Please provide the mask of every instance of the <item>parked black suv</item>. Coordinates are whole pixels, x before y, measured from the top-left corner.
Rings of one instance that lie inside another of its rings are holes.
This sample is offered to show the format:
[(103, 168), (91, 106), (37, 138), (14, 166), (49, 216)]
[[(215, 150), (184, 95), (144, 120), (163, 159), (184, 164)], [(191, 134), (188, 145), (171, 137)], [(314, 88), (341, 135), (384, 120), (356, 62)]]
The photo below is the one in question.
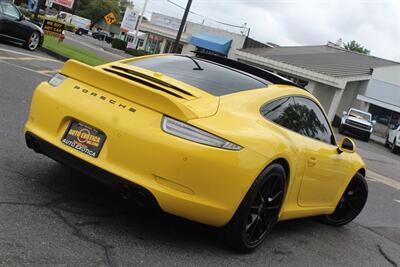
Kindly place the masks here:
[(1, 0), (0, 1), (0, 38), (19, 43), (23, 44), (26, 48), (32, 51), (42, 44), (44, 39), (44, 34), (41, 28), (29, 21), (24, 17), (16, 6), (11, 3)]

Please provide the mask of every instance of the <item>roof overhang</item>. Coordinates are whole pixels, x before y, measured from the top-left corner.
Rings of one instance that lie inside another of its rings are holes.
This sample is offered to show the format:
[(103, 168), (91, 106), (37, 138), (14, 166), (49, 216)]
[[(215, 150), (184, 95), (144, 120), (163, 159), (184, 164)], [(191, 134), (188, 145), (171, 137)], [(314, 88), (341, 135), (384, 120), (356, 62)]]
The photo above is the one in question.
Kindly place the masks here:
[(390, 110), (395, 111), (400, 113), (400, 106), (396, 106), (392, 104), (385, 102), (383, 102), (379, 100), (373, 98), (358, 94), (357, 97), (358, 100), (366, 102), (380, 107), (385, 108)]
[(335, 77), (323, 74), (285, 63), (243, 51), (237, 50), (236, 53), (237, 58), (245, 61), (274, 69), (301, 77), (331, 86), (342, 89), (346, 87), (347, 82), (360, 81), (369, 80), (371, 77), (371, 75), (367, 75), (350, 77)]
[(231, 46), (232, 40), (232, 38), (230, 38), (223, 36), (213, 34), (206, 32), (200, 32), (192, 35), (191, 42), (191, 44), (195, 45), (195, 46), (210, 50), (225, 55), (227, 55)]

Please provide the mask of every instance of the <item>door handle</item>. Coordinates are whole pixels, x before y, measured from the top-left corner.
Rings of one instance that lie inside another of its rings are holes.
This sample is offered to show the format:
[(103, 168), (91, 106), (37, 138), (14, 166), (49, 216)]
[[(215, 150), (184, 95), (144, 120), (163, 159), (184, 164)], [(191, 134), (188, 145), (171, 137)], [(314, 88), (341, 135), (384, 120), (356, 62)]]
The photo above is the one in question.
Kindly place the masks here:
[(310, 157), (308, 160), (308, 166), (311, 167), (315, 166), (317, 162), (317, 159), (314, 157)]

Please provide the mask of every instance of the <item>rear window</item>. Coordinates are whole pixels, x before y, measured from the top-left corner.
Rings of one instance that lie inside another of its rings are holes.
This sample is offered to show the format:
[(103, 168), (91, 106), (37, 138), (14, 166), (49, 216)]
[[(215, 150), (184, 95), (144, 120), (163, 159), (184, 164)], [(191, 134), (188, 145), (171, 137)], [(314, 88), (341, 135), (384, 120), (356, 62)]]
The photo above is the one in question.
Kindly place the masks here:
[(185, 57), (186, 56), (160, 56), (158, 57), (152, 57), (130, 62), (128, 64), (156, 72), (159, 72), (190, 85), (203, 90), (213, 95), (219, 96), (238, 92), (246, 90), (262, 88), (271, 83), (258, 77), (214, 63), (202, 59)]

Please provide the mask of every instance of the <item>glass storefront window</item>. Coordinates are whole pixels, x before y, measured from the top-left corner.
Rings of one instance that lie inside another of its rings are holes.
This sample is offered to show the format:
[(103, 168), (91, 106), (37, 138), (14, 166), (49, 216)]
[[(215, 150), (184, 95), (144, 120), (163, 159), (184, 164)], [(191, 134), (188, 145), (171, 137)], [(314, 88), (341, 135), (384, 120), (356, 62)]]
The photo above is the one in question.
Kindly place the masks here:
[(370, 103), (369, 111), (372, 115), (372, 119), (381, 124), (388, 126), (391, 124), (398, 125), (400, 121), (400, 113), (387, 109), (371, 104)]

